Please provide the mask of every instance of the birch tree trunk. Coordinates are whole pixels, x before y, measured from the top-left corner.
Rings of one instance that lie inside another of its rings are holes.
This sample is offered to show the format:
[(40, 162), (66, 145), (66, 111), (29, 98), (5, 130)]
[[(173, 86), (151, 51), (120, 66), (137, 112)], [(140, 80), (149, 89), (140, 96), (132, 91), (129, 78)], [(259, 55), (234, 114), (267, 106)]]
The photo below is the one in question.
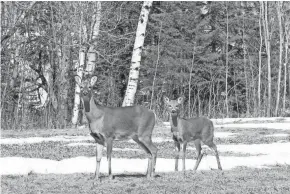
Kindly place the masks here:
[(87, 60), (86, 73), (91, 74), (93, 73), (95, 68), (97, 55), (95, 47), (97, 46), (97, 42), (96, 40), (98, 36), (99, 32), (100, 23), (101, 19), (101, 3), (102, 2), (98, 1), (96, 11), (93, 17), (94, 19), (92, 28), (91, 39), (91, 45), (88, 50), (87, 56)]
[(139, 72), (141, 59), (141, 55), (144, 42), (147, 23), (149, 14), (152, 4), (153, 1), (144, 1), (141, 11), (137, 28), (135, 41), (132, 56), (131, 64), (128, 82), (124, 100), (122, 106), (129, 106), (133, 105), (137, 88), (137, 85), (139, 77)]
[[(72, 123), (75, 127), (76, 126), (78, 121), (78, 117), (80, 102), (80, 87), (77, 83), (75, 86), (74, 103), (72, 119)], [(86, 48), (85, 47), (81, 47), (79, 51), (79, 62), (76, 62), (75, 68), (77, 71), (77, 76), (79, 76), (82, 80), (85, 61), (85, 52)], [(82, 21), (83, 23), (83, 13), (81, 13), (80, 25), (79, 36), (80, 45), (82, 45), (83, 29), (82, 31), (83, 26)]]
[[(93, 16), (94, 20), (92, 25), (91, 27), (92, 31), (91, 32), (91, 36), (90, 45), (86, 54), (86, 52), (87, 48), (83, 47), (80, 49), (79, 54), (79, 62), (76, 67), (77, 71), (77, 75), (81, 78), (86, 74), (93, 74), (95, 69), (97, 55), (95, 47), (98, 46), (95, 44), (97, 44), (96, 40), (99, 34), (100, 23), (101, 19), (101, 2), (99, 1), (98, 0), (95, 14)], [(73, 113), (72, 121), (73, 125), (76, 125), (78, 120), (78, 116), (80, 103), (80, 88), (78, 84), (76, 84), (75, 91), (75, 95)], [(86, 34), (86, 28), (85, 24), (82, 24), (83, 19), (81, 17), (80, 32), (80, 39), (82, 39), (82, 37), (87, 37)], [(84, 121), (85, 120), (84, 115), (84, 111), (82, 117), (82, 121)], [(87, 62), (86, 59), (86, 55), (87, 53)], [(84, 72), (84, 68), (85, 66), (85, 70)]]
[(279, 36), (280, 38), (279, 43), (280, 41), (279, 48), (279, 65), (277, 85), (277, 94), (276, 101), (275, 116), (278, 116), (278, 112), (280, 99), (280, 92), (281, 78), (282, 62), (283, 44), (283, 37), (282, 20), (282, 16), (281, 11), (282, 7), (282, 3), (283, 2), (279, 1), (275, 3), (277, 3), (276, 9), (277, 7), (277, 13), (279, 25)]
[(156, 62), (154, 74), (152, 88), (152, 92), (150, 106), (149, 110), (150, 108), (151, 110), (153, 103), (154, 93), (155, 87), (155, 83), (157, 71), (158, 66), (159, 62), (160, 54), (160, 40), (162, 28), (162, 23), (161, 21), (160, 27), (158, 40), (157, 51), (157, 60)]
[[(78, 117), (80, 102), (80, 87), (77, 83), (76, 85), (75, 88), (75, 93), (73, 113), (72, 120), (72, 124), (76, 126), (77, 125)], [(83, 71), (85, 63), (85, 48), (81, 48), (79, 52), (79, 62), (76, 63), (77, 69), (77, 74), (81, 79), (83, 76)]]

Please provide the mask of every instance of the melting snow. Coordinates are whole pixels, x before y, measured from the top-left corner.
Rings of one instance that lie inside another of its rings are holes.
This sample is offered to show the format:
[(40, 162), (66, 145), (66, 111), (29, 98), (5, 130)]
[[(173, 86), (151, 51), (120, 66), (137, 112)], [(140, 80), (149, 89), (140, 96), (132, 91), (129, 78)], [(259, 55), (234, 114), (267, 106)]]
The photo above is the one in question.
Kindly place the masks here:
[[(85, 143), (81, 141), (86, 141), (90, 140), (94, 141), (92, 137), (90, 136), (53, 136), (51, 137), (39, 137), (19, 138), (1, 138), (0, 140), (0, 144), (29, 144), (45, 142), (53, 141), (55, 142), (59, 141), (66, 142), (75, 142), (73, 143), (69, 143), (68, 146), (90, 146), (95, 144), (93, 143)], [(215, 132), (215, 137), (224, 138), (231, 137), (235, 135), (236, 135), (236, 133), (224, 132)], [(172, 138), (152, 137), (152, 141), (156, 143), (165, 142), (173, 142)], [(131, 140), (127, 141), (130, 143), (135, 143), (135, 141)]]
[[(213, 122), (215, 127), (218, 128), (262, 128), (273, 129), (290, 130), (290, 118), (288, 117), (280, 117), (276, 118), (235, 118), (215, 119), (211, 119)], [(264, 122), (271, 121), (276, 121), (278, 122), (270, 123), (255, 123), (255, 121), (266, 121)], [(164, 126), (168, 128), (170, 127), (170, 123), (168, 122), (163, 122)], [(252, 121), (252, 123), (235, 123), (238, 122), (249, 122), (247, 121)]]
[(219, 123), (223, 124), (228, 123), (245, 122), (252, 122), (252, 123), (256, 121), (261, 121), (270, 122), (268, 121), (274, 122), (272, 121), (281, 122), (290, 122), (290, 117), (259, 117), (257, 118), (231, 118), (215, 119), (211, 119), (214, 123), (218, 124)]
[(38, 137), (20, 138), (1, 138), (0, 144), (29, 144), (45, 142), (54, 141), (72, 142), (75, 141), (77, 142), (82, 141), (92, 140), (94, 139), (90, 136), (53, 136), (51, 137)]
[(243, 123), (241, 124), (231, 124), (215, 125), (216, 128), (248, 128), (258, 128), (273, 129), (290, 130), (290, 123)]
[[(59, 161), (44, 159), (15, 157), (5, 157), (0, 159), (0, 175), (37, 173), (46, 174), (51, 173), (60, 174), (83, 173), (93, 173), (96, 165), (95, 157), (79, 157), (66, 159)], [(264, 155), (245, 157), (226, 157), (220, 156), (223, 169), (228, 170), (240, 166), (245, 166), (257, 168), (265, 168), (267, 165), (286, 164), (290, 165), (290, 143), (274, 143), (272, 144), (263, 144), (241, 145), (218, 145), (219, 152), (231, 151), (240, 153), (261, 154)], [(124, 173), (128, 172), (145, 173), (147, 166), (147, 159), (132, 159), (112, 158), (112, 169), (113, 173)], [(156, 172), (167, 172), (174, 171), (174, 159), (157, 158)], [(216, 160), (214, 156), (205, 156), (202, 161), (199, 167), (199, 170), (208, 170), (217, 168)], [(101, 163), (101, 173), (107, 173), (107, 161), (104, 156)], [(189, 170), (193, 169), (194, 163), (193, 159), (186, 159), (186, 169)], [(181, 168), (181, 159), (179, 165)]]

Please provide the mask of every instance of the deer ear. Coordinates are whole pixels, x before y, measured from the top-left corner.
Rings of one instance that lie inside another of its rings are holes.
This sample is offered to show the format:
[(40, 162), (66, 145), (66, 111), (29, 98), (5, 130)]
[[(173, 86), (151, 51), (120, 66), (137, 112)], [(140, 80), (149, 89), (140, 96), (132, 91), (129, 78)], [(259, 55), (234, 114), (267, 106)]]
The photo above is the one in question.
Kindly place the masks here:
[(180, 105), (183, 101), (183, 97), (179, 97), (177, 100), (177, 101)]
[(169, 101), (170, 101), (168, 97), (164, 96), (163, 98), (165, 103), (169, 103)]
[(81, 84), (81, 80), (80, 76), (76, 75), (75, 78), (76, 83), (80, 86)]
[(97, 80), (97, 76), (93, 76), (92, 78), (91, 76), (91, 86), (93, 86)]

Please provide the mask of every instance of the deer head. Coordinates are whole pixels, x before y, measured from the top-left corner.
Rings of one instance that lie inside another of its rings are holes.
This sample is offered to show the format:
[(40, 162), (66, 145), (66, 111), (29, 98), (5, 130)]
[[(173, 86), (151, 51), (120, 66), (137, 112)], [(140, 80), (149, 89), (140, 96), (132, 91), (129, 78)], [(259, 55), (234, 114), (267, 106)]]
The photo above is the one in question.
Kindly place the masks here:
[(75, 78), (76, 83), (80, 86), (81, 94), (82, 97), (89, 97), (87, 96), (91, 95), (92, 88), (96, 82), (97, 80), (97, 76), (94, 76), (90, 77), (87, 79), (82, 80), (79, 76), (76, 75)]
[(167, 110), (171, 115), (176, 116), (179, 114), (180, 110), (180, 105), (181, 105), (183, 101), (183, 97), (180, 97), (176, 100), (170, 100), (168, 97), (164, 96), (164, 101), (167, 107)]

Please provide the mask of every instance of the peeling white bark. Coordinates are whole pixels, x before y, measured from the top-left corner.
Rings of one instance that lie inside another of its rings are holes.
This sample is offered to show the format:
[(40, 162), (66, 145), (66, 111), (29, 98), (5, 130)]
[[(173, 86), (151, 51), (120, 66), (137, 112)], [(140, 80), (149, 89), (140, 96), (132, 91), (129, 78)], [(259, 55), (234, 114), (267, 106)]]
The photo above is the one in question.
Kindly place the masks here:
[(94, 23), (92, 27), (92, 35), (91, 37), (92, 43), (88, 50), (87, 59), (86, 73), (91, 74), (93, 73), (95, 68), (97, 55), (95, 47), (97, 46), (97, 43), (96, 38), (98, 37), (99, 33), (100, 24), (101, 18), (101, 3), (99, 0), (97, 3), (97, 9), (94, 15), (93, 14), (94, 22)]
[(139, 77), (140, 64), (141, 60), (141, 55), (143, 47), (144, 42), (147, 23), (149, 14), (152, 4), (153, 1), (144, 1), (141, 11), (137, 28), (135, 41), (132, 56), (131, 65), (128, 82), (124, 100), (122, 106), (129, 106), (133, 105), (136, 91), (137, 89), (137, 85)]
[[(75, 95), (74, 104), (72, 120), (72, 124), (75, 125), (77, 124), (78, 118), (79, 109), (80, 101), (80, 86), (77, 84), (76, 83), (75, 90)], [(81, 79), (83, 76), (83, 72), (85, 60), (85, 48), (81, 48), (79, 54), (79, 63), (77, 63), (77, 74)]]

